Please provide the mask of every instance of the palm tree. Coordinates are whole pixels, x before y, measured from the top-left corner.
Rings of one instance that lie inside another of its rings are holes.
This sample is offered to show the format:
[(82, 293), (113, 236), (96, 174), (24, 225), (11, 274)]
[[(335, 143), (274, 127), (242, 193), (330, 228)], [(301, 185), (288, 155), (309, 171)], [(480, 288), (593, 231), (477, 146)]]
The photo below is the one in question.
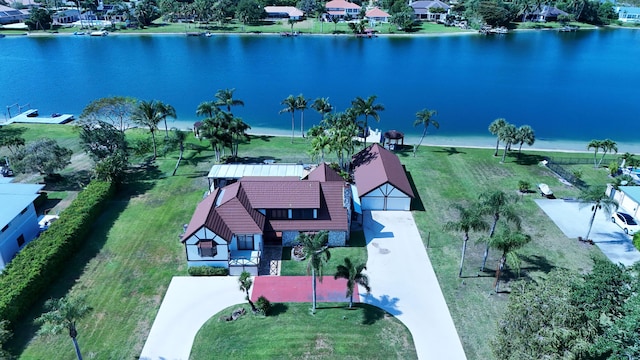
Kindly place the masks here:
[(599, 209), (603, 209), (608, 217), (609, 217), (614, 209), (618, 207), (618, 202), (606, 195), (606, 194), (603, 188), (597, 187), (591, 187), (581, 194), (578, 199), (583, 206), (591, 205), (592, 216), (590, 220), (589, 227), (585, 240), (588, 240), (591, 232), (595, 217)]
[(91, 309), (86, 303), (85, 298), (81, 296), (75, 297), (68, 296), (58, 299), (50, 299), (45, 302), (45, 307), (48, 311), (35, 320), (36, 322), (43, 325), (37, 333), (47, 335), (59, 334), (64, 329), (68, 330), (69, 335), (72, 340), (76, 354), (78, 360), (82, 360), (82, 356), (80, 350), (77, 340), (78, 332), (76, 326), (76, 321), (86, 315)]
[(500, 141), (500, 137), (501, 129), (505, 127), (508, 124), (504, 118), (498, 118), (491, 123), (488, 128), (491, 133), (492, 134), (497, 137), (496, 147), (495, 149), (494, 156), (498, 156), (498, 150)]
[(167, 125), (166, 118), (169, 117), (176, 119), (177, 118), (176, 111), (174, 107), (168, 104), (166, 104), (160, 101), (157, 101), (156, 104), (157, 107), (161, 117), (164, 122), (165, 128), (165, 132), (167, 139), (169, 136), (168, 129)]
[(183, 157), (184, 151), (184, 142), (186, 141), (187, 133), (181, 130), (174, 127), (170, 130), (172, 130), (172, 137), (169, 138), (170, 143), (176, 144), (179, 149), (179, 156), (175, 167), (173, 171), (172, 176), (176, 176), (175, 175)]
[[(499, 190), (495, 191), (481, 193), (479, 197), (480, 203), (480, 212), (485, 215), (490, 215), (493, 219), (490, 229), (489, 238), (493, 237), (499, 220), (503, 218), (509, 222), (515, 224), (517, 229), (520, 229), (521, 221), (520, 217), (516, 213), (512, 206), (518, 199), (517, 197), (508, 195), (502, 191)], [(484, 271), (489, 251), (489, 245), (487, 244), (484, 252), (482, 265), (480, 271)]]
[(631, 166), (633, 165), (631, 164), (636, 162), (635, 155), (631, 153), (627, 152), (620, 156), (621, 160), (622, 159), (621, 165), (620, 163), (620, 168), (624, 168), (626, 166)]
[(247, 130), (251, 128), (248, 124), (244, 123), (242, 119), (237, 117), (233, 118), (229, 124), (229, 132), (231, 136), (231, 150), (234, 161), (237, 157), (238, 151), (240, 141), (250, 139), (246, 132)]
[(136, 108), (132, 114), (132, 120), (139, 125), (148, 127), (151, 133), (152, 137), (154, 153), (154, 159), (157, 158), (157, 146), (155, 137), (155, 133), (158, 129), (158, 125), (161, 120), (162, 122), (163, 115), (158, 106), (155, 100), (149, 101), (141, 101)]
[(528, 146), (532, 146), (535, 141), (535, 134), (532, 128), (528, 125), (523, 125), (517, 129), (516, 136), (516, 141), (519, 145), (518, 155), (520, 155), (522, 145), (526, 143)]
[(310, 152), (313, 159), (320, 153), (320, 163), (324, 163), (325, 159), (325, 154), (326, 150), (330, 149), (331, 141), (330, 137), (327, 134), (323, 133), (313, 137), (311, 141), (311, 148)]
[(351, 262), (350, 258), (344, 258), (344, 265), (338, 265), (337, 268), (336, 274), (334, 275), (334, 279), (342, 278), (347, 280), (347, 291), (346, 295), (349, 299), (349, 309), (353, 308), (353, 294), (355, 285), (358, 284), (362, 286), (369, 292), (371, 291), (369, 284), (369, 279), (367, 275), (362, 273), (363, 270), (366, 270), (366, 265), (362, 264), (356, 265)]
[(218, 90), (214, 96), (216, 100), (215, 101), (216, 106), (222, 107), (226, 107), (227, 111), (231, 114), (231, 106), (244, 106), (244, 102), (241, 100), (233, 98), (233, 93), (236, 89), (222, 89)]
[(507, 151), (516, 140), (517, 142), (517, 131), (516, 127), (512, 124), (506, 124), (501, 130), (499, 136), (500, 140), (504, 142), (505, 144), (504, 150), (501, 162), (504, 163), (506, 156)]
[(321, 120), (324, 120), (326, 114), (330, 113), (333, 109), (332, 105), (329, 102), (329, 98), (316, 98), (313, 103), (312, 102), (311, 108), (318, 112), (321, 116)]
[(513, 231), (508, 227), (504, 226), (492, 237), (480, 239), (482, 242), (486, 242), (488, 246), (502, 252), (499, 263), (496, 270), (496, 277), (494, 285), (496, 293), (499, 291), (499, 278), (501, 273), (504, 269), (505, 264), (518, 271), (520, 268), (520, 260), (516, 251), (524, 246), (532, 240), (530, 236), (519, 231)]
[(196, 111), (196, 115), (201, 116), (203, 116), (209, 118), (213, 118), (215, 113), (217, 113), (219, 110), (214, 101), (204, 101), (206, 102), (201, 102), (198, 106)]
[(614, 140), (606, 139), (601, 141), (600, 145), (600, 149), (602, 149), (603, 153), (596, 167), (600, 167), (601, 164), (604, 159), (605, 155), (610, 151), (613, 151), (615, 154), (618, 151), (617, 144)]
[(297, 111), (298, 109), (301, 113), (301, 135), (304, 139), (305, 134), (304, 133), (304, 112), (308, 107), (307, 99), (301, 94), (299, 94), (296, 98), (296, 102), (295, 106)]
[(459, 277), (462, 277), (463, 266), (469, 234), (470, 231), (485, 231), (489, 229), (487, 222), (483, 219), (483, 215), (477, 202), (470, 207), (466, 208), (458, 204), (454, 204), (453, 206), (458, 212), (460, 220), (447, 222), (444, 226), (444, 230), (453, 231), (458, 231), (463, 233), (462, 255), (461, 258), (459, 272)]
[(322, 283), (323, 271), (323, 265), (329, 261), (331, 256), (328, 247), (328, 231), (322, 231), (313, 235), (306, 233), (300, 233), (296, 239), (303, 247), (303, 251), (305, 256), (308, 261), (307, 266), (307, 273), (311, 272), (312, 282), (312, 291), (313, 295), (312, 302), (312, 312), (315, 313), (316, 309), (316, 277)]
[(354, 111), (357, 116), (364, 115), (365, 119), (363, 126), (364, 147), (366, 148), (366, 140), (368, 129), (368, 117), (370, 116), (378, 122), (380, 121), (380, 118), (378, 112), (384, 110), (384, 106), (381, 104), (374, 104), (375, 100), (377, 99), (377, 95), (371, 95), (365, 100), (360, 97), (356, 97), (352, 102), (352, 106)]
[(594, 168), (596, 168), (598, 167), (597, 162), (597, 154), (600, 149), (601, 149), (602, 145), (602, 141), (600, 140), (592, 140), (588, 143), (587, 148), (587, 150), (594, 149)]
[(296, 104), (296, 98), (292, 95), (290, 95), (282, 101), (281, 104), (286, 106), (286, 107), (278, 112), (281, 114), (287, 112), (291, 112), (292, 126), (292, 132), (291, 143), (293, 143), (294, 134), (295, 130), (295, 119), (294, 114), (297, 107)]
[(427, 133), (427, 129), (430, 124), (434, 126), (437, 130), (439, 127), (439, 122), (431, 118), (438, 113), (434, 110), (423, 109), (416, 113), (416, 119), (413, 124), (415, 128), (415, 126), (423, 125), (423, 131), (420, 140), (418, 144), (414, 149), (414, 153), (413, 154), (415, 158), (418, 147), (421, 146), (423, 140)]
[(203, 137), (209, 141), (214, 151), (217, 163), (221, 161), (222, 152), (224, 151), (224, 148), (228, 142), (229, 132), (227, 124), (223, 123), (219, 116), (214, 118), (208, 118), (203, 121), (203, 125), (201, 126), (200, 131)]
[(249, 293), (251, 287), (253, 283), (251, 278), (251, 274), (247, 271), (243, 271), (239, 277), (238, 281), (239, 283), (239, 290), (245, 293), (245, 298), (248, 302), (251, 307), (253, 313), (256, 314), (257, 310), (254, 304), (251, 300)]

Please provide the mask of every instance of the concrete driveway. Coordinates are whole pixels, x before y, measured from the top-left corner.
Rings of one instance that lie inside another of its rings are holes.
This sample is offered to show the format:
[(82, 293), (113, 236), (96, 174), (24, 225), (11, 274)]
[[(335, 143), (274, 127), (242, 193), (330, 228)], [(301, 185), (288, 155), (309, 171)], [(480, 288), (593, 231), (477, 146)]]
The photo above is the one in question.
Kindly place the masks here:
[[(631, 236), (625, 234), (621, 228), (612, 222), (604, 210), (599, 210), (596, 216), (590, 236), (589, 236), (606, 256), (615, 264), (621, 263), (629, 267), (640, 260), (640, 252), (633, 245), (631, 241)], [(585, 237), (587, 233), (590, 219), (592, 215), (591, 206), (585, 206), (576, 201), (567, 201), (560, 199), (539, 199), (535, 201), (542, 210), (548, 215), (567, 237), (572, 238)]]
[(466, 359), (464, 351), (423, 243), (411, 213), (407, 211), (365, 211), (363, 226), (367, 243), (368, 257), (366, 274), (367, 272), (372, 290), (369, 295), (364, 288), (360, 288), (361, 301), (381, 308), (394, 315), (407, 326), (412, 335), (419, 359), (445, 359), (449, 360)]
[(245, 302), (244, 295), (238, 288), (238, 277), (174, 277), (171, 281), (140, 356), (141, 360), (188, 360), (195, 336), (204, 323), (217, 313), (227, 307)]

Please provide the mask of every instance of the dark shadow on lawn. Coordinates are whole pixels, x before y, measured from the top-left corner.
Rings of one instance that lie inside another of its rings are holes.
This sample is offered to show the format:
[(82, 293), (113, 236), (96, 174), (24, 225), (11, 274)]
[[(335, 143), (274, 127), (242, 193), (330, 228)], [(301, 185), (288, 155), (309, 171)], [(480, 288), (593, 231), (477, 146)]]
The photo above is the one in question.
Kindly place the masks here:
[(432, 152), (441, 153), (445, 153), (450, 156), (452, 155), (461, 154), (465, 154), (467, 153), (463, 151), (459, 151), (456, 147), (450, 147), (448, 148), (443, 148), (439, 150), (432, 150)]
[(268, 315), (271, 316), (277, 316), (285, 313), (288, 309), (289, 308), (287, 304), (283, 303), (273, 303)]
[(351, 247), (366, 247), (366, 240), (364, 234), (365, 233), (361, 230), (359, 231), (355, 231), (351, 232), (351, 235), (349, 240), (348, 241), (348, 246)]
[(274, 138), (273, 136), (265, 135), (250, 135), (251, 140), (259, 140), (265, 142), (269, 142)]
[[(87, 264), (94, 258), (100, 256), (109, 258), (110, 253), (99, 253), (106, 241), (109, 231), (128, 205), (131, 198), (143, 194), (152, 188), (156, 183), (141, 181), (135, 181), (120, 186), (115, 196), (103, 210), (102, 215), (98, 217), (93, 226), (93, 231), (87, 235), (81, 246), (67, 262), (63, 271), (58, 275), (57, 279), (43, 295), (34, 302), (29, 312), (16, 322), (14, 329), (14, 335), (10, 344), (9, 351), (14, 354), (21, 354), (39, 329), (38, 325), (34, 324), (34, 320), (44, 312), (44, 302), (51, 298), (61, 298), (67, 294), (83, 273)], [(153, 176), (138, 172), (129, 175), (131, 180)]]
[(363, 313), (363, 318), (362, 325), (371, 325), (375, 323), (379, 320), (383, 319), (387, 316), (392, 316), (392, 314), (388, 312), (381, 308), (374, 305), (363, 303), (356, 303), (353, 307), (354, 309), (358, 308), (362, 309)]
[(403, 168), (405, 168), (405, 172), (409, 181), (410, 185), (415, 197), (411, 200), (411, 205), (410, 203), (411, 210), (420, 211), (425, 211), (425, 208), (420, 196), (420, 194), (416, 186), (410, 171), (409, 173), (406, 169), (403, 164)]
[(540, 271), (545, 273), (549, 273), (557, 267), (548, 261), (546, 257), (537, 255), (531, 255), (529, 256), (520, 256), (520, 258), (523, 262), (523, 266), (521, 266), (521, 271), (526, 272)]
[(507, 156), (513, 158), (514, 158), (514, 162), (520, 165), (527, 165), (527, 166), (540, 164), (539, 163), (545, 159), (545, 157), (541, 155), (521, 153), (518, 153), (517, 150), (508, 153)]
[(235, 159), (231, 158), (230, 157), (228, 164), (233, 164), (237, 163), (242, 164), (264, 164), (266, 163), (282, 161), (280, 158), (276, 158), (272, 156), (245, 157), (240, 157), (240, 156)]
[(79, 191), (89, 183), (91, 179), (91, 172), (88, 170), (79, 170), (65, 175), (55, 174), (45, 177), (44, 180), (46, 184), (43, 190), (46, 191)]

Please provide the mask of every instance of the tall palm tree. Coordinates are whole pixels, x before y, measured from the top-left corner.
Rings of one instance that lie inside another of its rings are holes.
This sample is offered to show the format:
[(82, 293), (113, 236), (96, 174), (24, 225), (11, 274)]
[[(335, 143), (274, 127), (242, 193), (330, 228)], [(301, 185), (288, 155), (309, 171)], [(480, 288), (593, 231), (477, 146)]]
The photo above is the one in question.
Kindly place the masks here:
[(156, 105), (161, 116), (165, 126), (165, 134), (168, 139), (169, 136), (166, 118), (169, 117), (176, 119), (177, 117), (175, 108), (172, 105), (166, 104), (160, 101), (156, 101)]
[(184, 151), (184, 143), (187, 137), (187, 133), (181, 130), (174, 127), (170, 130), (172, 130), (172, 135), (169, 139), (170, 143), (177, 145), (179, 149), (179, 156), (175, 167), (173, 171), (172, 176), (176, 176), (175, 175), (183, 157)]
[(241, 100), (233, 98), (233, 94), (236, 89), (222, 89), (218, 90), (214, 96), (216, 100), (215, 101), (216, 106), (225, 107), (230, 114), (231, 112), (231, 106), (244, 106), (244, 102)]
[(584, 192), (578, 198), (582, 206), (587, 206), (591, 205), (592, 216), (590, 217), (589, 228), (585, 240), (588, 240), (590, 235), (595, 218), (598, 210), (603, 209), (608, 218), (614, 209), (618, 207), (618, 202), (606, 195), (604, 188), (598, 187), (591, 187)]
[(158, 129), (158, 124), (162, 121), (163, 115), (155, 100), (149, 101), (140, 101), (137, 107), (132, 114), (132, 120), (136, 123), (142, 126), (148, 127), (152, 137), (154, 153), (154, 159), (158, 158), (157, 157), (157, 146), (155, 137), (155, 133)]
[(78, 331), (77, 332), (76, 322), (88, 313), (91, 309), (86, 303), (85, 298), (81, 296), (75, 297), (68, 296), (58, 299), (50, 299), (45, 302), (45, 307), (48, 311), (35, 320), (36, 322), (43, 325), (38, 332), (39, 334), (48, 335), (58, 334), (66, 329), (72, 340), (76, 354), (78, 360), (82, 360), (82, 356), (80, 350), (77, 339)]
[(420, 140), (418, 144), (414, 149), (413, 155), (416, 156), (417, 149), (421, 146), (423, 140), (427, 133), (428, 126), (431, 125), (437, 129), (439, 128), (439, 122), (431, 118), (438, 113), (434, 110), (422, 109), (416, 113), (416, 119), (413, 124), (415, 126), (423, 125), (423, 131)]
[(346, 295), (349, 299), (349, 308), (353, 308), (353, 294), (355, 285), (358, 284), (364, 287), (368, 292), (372, 291), (369, 285), (369, 277), (361, 272), (366, 269), (366, 264), (354, 265), (348, 257), (344, 259), (344, 265), (338, 265), (334, 279), (342, 278), (347, 280), (347, 290)]
[(324, 120), (326, 114), (330, 113), (333, 109), (332, 105), (329, 103), (329, 99), (328, 97), (326, 98), (316, 98), (313, 103), (312, 102), (311, 108), (318, 112), (321, 116), (321, 121)]
[[(516, 228), (520, 230), (521, 220), (514, 210), (513, 205), (518, 199), (515, 195), (509, 195), (499, 190), (493, 191), (481, 193), (479, 197), (479, 203), (481, 214), (492, 216), (493, 220), (488, 237), (490, 238), (494, 235), (498, 221), (502, 218), (511, 223), (515, 224)], [(484, 271), (489, 251), (489, 245), (487, 244), (484, 252), (482, 265), (480, 271)]]
[(253, 313), (256, 314), (257, 310), (255, 306), (250, 297), (249, 292), (253, 283), (250, 272), (244, 271), (243, 271), (239, 277), (238, 279), (240, 292), (241, 291), (245, 293), (245, 298), (248, 302), (251, 307)]
[(311, 148), (310, 153), (314, 159), (319, 153), (320, 157), (320, 163), (324, 163), (325, 159), (325, 153), (329, 148), (330, 150), (331, 140), (327, 134), (323, 133), (313, 137), (311, 141)]
[(488, 128), (491, 133), (492, 134), (497, 137), (497, 140), (495, 149), (494, 156), (498, 156), (498, 151), (500, 140), (500, 135), (501, 129), (505, 127), (508, 124), (504, 118), (498, 118), (491, 123)]
[(523, 125), (517, 129), (516, 136), (516, 141), (519, 145), (518, 156), (521, 152), (522, 145), (526, 143), (528, 146), (532, 146), (535, 142), (535, 133), (532, 128), (528, 125)]
[(328, 249), (328, 231), (322, 231), (313, 235), (306, 233), (301, 233), (298, 235), (297, 240), (303, 247), (304, 254), (308, 262), (307, 265), (307, 273), (311, 272), (312, 284), (312, 312), (315, 313), (316, 309), (316, 278), (322, 283), (323, 271), (323, 265), (330, 260), (331, 255)]
[(304, 139), (305, 136), (304, 131), (304, 111), (308, 108), (308, 104), (307, 99), (302, 95), (304, 94), (299, 94), (296, 98), (296, 110), (299, 110), (301, 113), (301, 135)]
[(516, 251), (524, 246), (532, 240), (530, 236), (519, 231), (514, 231), (505, 225), (492, 237), (482, 239), (481, 241), (486, 242), (488, 246), (502, 252), (499, 263), (496, 269), (496, 277), (494, 285), (496, 293), (499, 291), (499, 278), (502, 271), (504, 270), (505, 264), (518, 271), (520, 268), (520, 260), (516, 252)]
[(610, 139), (606, 139), (601, 141), (600, 145), (600, 149), (602, 149), (603, 153), (596, 167), (600, 167), (601, 164), (604, 159), (604, 158), (608, 152), (612, 151), (617, 154), (618, 149), (617, 144), (616, 142)]
[(227, 124), (222, 121), (218, 116), (213, 118), (208, 118), (203, 121), (203, 124), (200, 129), (200, 132), (203, 137), (209, 141), (214, 151), (217, 163), (221, 161), (222, 152), (224, 151), (224, 148), (228, 142), (229, 132)]
[(600, 140), (596, 140), (594, 139), (589, 142), (587, 146), (587, 150), (595, 149), (594, 150), (594, 168), (596, 168), (598, 167), (597, 162), (597, 154), (600, 149), (601, 149), (602, 145), (602, 141)]
[(203, 116), (209, 118), (213, 118), (215, 113), (219, 111), (218, 107), (214, 101), (204, 101), (206, 102), (201, 102), (198, 106), (196, 111), (196, 115), (201, 116)]
[(517, 130), (514, 124), (506, 124), (501, 130), (499, 136), (500, 140), (504, 142), (505, 144), (504, 150), (501, 162), (504, 163), (506, 156), (507, 151), (513, 143), (517, 141)]
[(459, 271), (459, 277), (462, 277), (463, 267), (467, 244), (469, 239), (469, 231), (485, 231), (489, 229), (489, 226), (485, 220), (478, 204), (476, 203), (467, 208), (457, 204), (452, 205), (457, 211), (459, 215), (459, 220), (447, 222), (444, 226), (444, 229), (450, 231), (458, 231), (463, 233), (463, 237), (462, 252)]
[(231, 150), (234, 160), (237, 158), (239, 146), (240, 141), (250, 139), (246, 132), (247, 130), (251, 128), (248, 124), (244, 123), (241, 118), (236, 117), (231, 120), (229, 124), (229, 132), (231, 136)]
[(293, 95), (290, 95), (285, 99), (280, 103), (286, 107), (278, 112), (281, 114), (287, 112), (291, 112), (292, 128), (292, 132), (291, 143), (293, 143), (295, 128), (295, 118), (294, 116), (296, 108), (297, 108), (296, 103), (296, 99)]
[(384, 106), (381, 104), (374, 104), (375, 100), (377, 99), (377, 95), (371, 95), (365, 100), (360, 97), (356, 97), (352, 102), (352, 106), (355, 113), (358, 116), (365, 115), (365, 120), (363, 125), (364, 139), (364, 146), (366, 149), (366, 139), (369, 127), (368, 126), (368, 117), (370, 116), (378, 122), (380, 121), (380, 118), (378, 112), (384, 110)]

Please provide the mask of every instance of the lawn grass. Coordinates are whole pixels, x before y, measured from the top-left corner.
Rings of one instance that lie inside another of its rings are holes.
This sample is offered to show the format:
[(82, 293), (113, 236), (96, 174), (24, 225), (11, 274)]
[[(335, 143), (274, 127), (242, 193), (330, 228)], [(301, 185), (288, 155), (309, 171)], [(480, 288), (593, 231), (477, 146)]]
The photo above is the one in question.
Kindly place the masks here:
[[(356, 304), (352, 310), (346, 309), (344, 303), (320, 303), (316, 315), (309, 314), (310, 303), (274, 303), (274, 314), (267, 317), (251, 315), (249, 307), (245, 304), (230, 307), (215, 315), (205, 323), (196, 336), (190, 357), (191, 360), (218, 358), (223, 359), (247, 359), (251, 358), (280, 359), (418, 359), (411, 335), (407, 328), (393, 316), (376, 307), (364, 304)], [(220, 316), (229, 315), (235, 308), (244, 307), (248, 313), (233, 322), (220, 321)]]
[[(366, 247), (366, 241), (362, 230), (351, 232), (351, 237), (346, 247), (335, 247), (329, 249), (331, 256), (329, 262), (323, 265), (323, 274), (327, 276), (334, 276), (338, 265), (344, 265), (344, 259), (348, 257), (353, 264), (366, 264), (368, 257)], [(307, 269), (308, 261), (297, 261), (291, 259), (291, 247), (283, 247), (281, 267), (281, 276), (307, 276)]]
[[(49, 291), (17, 327), (11, 349), (25, 359), (74, 359), (73, 349), (66, 335), (47, 339), (34, 335), (37, 329), (32, 320), (41, 314), (46, 298), (63, 296), (71, 290), (86, 294), (93, 312), (79, 323), (79, 341), (86, 358), (123, 359), (139, 356), (172, 275), (186, 275), (184, 249), (178, 240), (183, 224), (187, 223), (207, 187), (206, 175), (214, 158), (205, 142), (200, 143), (190, 136), (189, 151), (176, 176), (168, 176), (175, 165), (176, 153), (157, 159), (154, 166), (137, 165), (131, 172), (130, 179), (106, 209), (86, 243)], [(491, 251), (486, 272), (478, 273), (483, 248), (474, 242), (481, 234), (472, 234), (462, 279), (457, 277), (460, 253), (461, 235), (442, 231), (442, 223), (456, 218), (449, 205), (475, 200), (480, 192), (495, 189), (516, 193), (519, 179), (534, 184), (546, 182), (558, 197), (578, 197), (579, 191), (562, 183), (547, 169), (537, 164), (543, 157), (554, 154), (524, 151), (521, 157), (509, 156), (503, 165), (492, 155), (493, 149), (422, 147), (414, 158), (410, 151), (398, 153), (420, 195), (414, 204), (414, 215), (428, 252), (467, 355), (471, 359), (492, 359), (489, 342), (508, 298), (508, 292), (495, 294), (492, 289), (497, 253)], [(554, 267), (585, 271), (591, 268), (591, 256), (602, 256), (596, 247), (580, 244), (574, 239), (567, 239), (533, 201), (540, 196), (533, 193), (521, 196), (518, 208), (524, 220), (523, 227), (534, 239), (522, 252), (523, 263), (521, 277), (539, 278)], [(280, 162), (309, 162), (306, 140), (295, 138), (292, 145), (289, 137), (252, 137), (251, 143), (240, 145), (240, 156), (252, 160), (272, 158)], [(28, 126), (23, 136), (28, 139), (56, 133), (75, 150), (73, 127), (56, 125)], [(297, 327), (297, 321), (279, 322), (280, 331), (294, 337), (310, 336)], [(582, 178), (593, 184), (601, 181), (604, 170), (596, 170), (586, 165)], [(338, 332), (356, 342), (389, 344), (388, 340), (368, 341), (366, 336), (354, 338), (353, 330)], [(339, 349), (324, 349), (325, 338), (319, 338), (320, 350), (337, 354)], [(242, 344), (256, 332), (244, 329)], [(269, 347), (272, 339), (263, 337), (261, 347)], [(516, 274), (506, 271), (504, 280), (516, 279)], [(130, 136), (144, 136), (141, 132), (132, 131)], [(306, 304), (304, 309), (292, 314), (307, 314)], [(291, 272), (300, 274), (300, 268)], [(501, 287), (508, 290), (508, 283)]]

